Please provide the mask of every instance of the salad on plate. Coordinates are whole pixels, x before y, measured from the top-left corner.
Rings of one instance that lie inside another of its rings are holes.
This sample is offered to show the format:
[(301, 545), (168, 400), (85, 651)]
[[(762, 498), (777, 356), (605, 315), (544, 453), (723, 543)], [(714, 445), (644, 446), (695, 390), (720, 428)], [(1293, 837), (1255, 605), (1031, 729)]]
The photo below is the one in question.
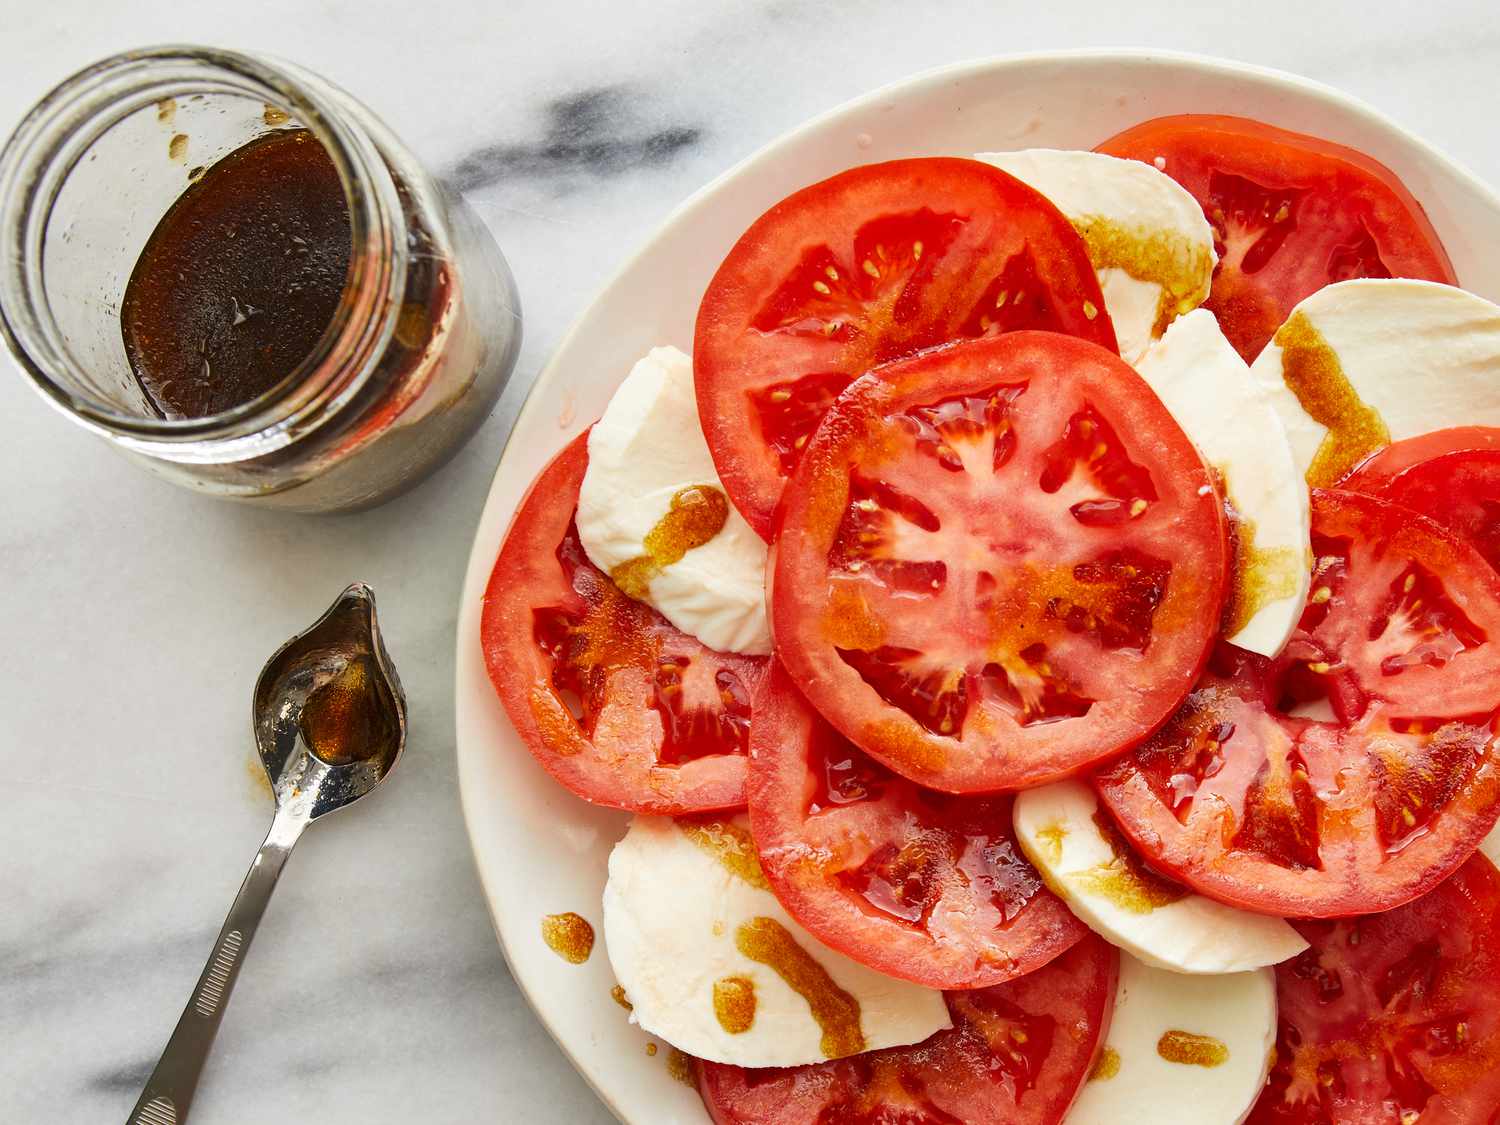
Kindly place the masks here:
[(743, 232), (704, 291), (692, 340), (665, 341), (634, 364), (601, 417), (545, 467), (513, 516), (482, 603), (481, 644), (493, 687), (521, 739), (552, 777), (583, 800), (636, 814), (609, 858), (602, 937), (628, 1018), (685, 1055), (709, 1116), (720, 1125), (1036, 1125), (1114, 1123), (1492, 1123), (1500, 1110), (1500, 881), (1491, 834), (1500, 811), (1500, 307), (1463, 290), (1421, 205), (1389, 169), (1353, 149), (1244, 118), (1185, 114), (1143, 122), (1085, 152), (1042, 149), (906, 159), (855, 167), (785, 197)]

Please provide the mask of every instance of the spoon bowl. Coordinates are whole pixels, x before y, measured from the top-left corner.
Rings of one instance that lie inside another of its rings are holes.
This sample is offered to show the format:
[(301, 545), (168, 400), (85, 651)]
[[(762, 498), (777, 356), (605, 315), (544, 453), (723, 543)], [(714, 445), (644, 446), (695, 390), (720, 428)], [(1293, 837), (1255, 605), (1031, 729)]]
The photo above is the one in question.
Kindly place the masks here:
[(257, 680), (253, 700), (254, 729), (259, 755), (275, 797), (279, 812), (311, 820), (352, 803), (377, 785), (394, 767), (405, 745), (407, 701), (381, 637), (373, 592), (362, 582), (349, 585), (322, 617), (284, 644), (268, 661)]

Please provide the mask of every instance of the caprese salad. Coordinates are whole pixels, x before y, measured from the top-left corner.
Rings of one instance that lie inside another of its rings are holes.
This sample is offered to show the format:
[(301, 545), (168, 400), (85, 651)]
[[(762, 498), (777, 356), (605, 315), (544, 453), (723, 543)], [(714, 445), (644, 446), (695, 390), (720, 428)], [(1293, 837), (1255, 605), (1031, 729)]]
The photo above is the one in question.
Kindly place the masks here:
[(1500, 1119), (1500, 882), (1489, 837), (1500, 810), (1500, 308), (1463, 290), (1422, 207), (1387, 167), (1340, 145), (1231, 116), (1177, 116), (1145, 122), (1083, 153), (1039, 149), (855, 166), (779, 201), (743, 234), (706, 288), (689, 351), (662, 345), (634, 364), (599, 420), (565, 447), (531, 486), (504, 539), (483, 604), (483, 653), (502, 706), (539, 764), (582, 799), (637, 814), (611, 856), (602, 912), (605, 946), (632, 1021), (692, 1057), (704, 1106), (719, 1125), (1489, 1123)]

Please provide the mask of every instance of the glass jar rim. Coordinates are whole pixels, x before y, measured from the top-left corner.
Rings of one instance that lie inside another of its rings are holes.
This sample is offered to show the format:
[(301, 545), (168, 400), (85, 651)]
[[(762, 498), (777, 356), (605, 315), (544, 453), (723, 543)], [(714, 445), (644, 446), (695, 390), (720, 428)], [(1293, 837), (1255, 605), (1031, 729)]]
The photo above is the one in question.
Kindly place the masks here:
[[(9, 259), (0, 270), (0, 335), (25, 375), (52, 404), (83, 425), (142, 450), (201, 443), (222, 444), (253, 438), (261, 450), (289, 443), (292, 434), (357, 395), (394, 332), (407, 266), (403, 208), (397, 187), (371, 137), (348, 121), (348, 111), (297, 67), (230, 50), (192, 45), (163, 45), (124, 52), (96, 62), (59, 83), (30, 110), (0, 152), (0, 231)], [(193, 418), (155, 418), (122, 412), (62, 385), (56, 373), (84, 369), (67, 348), (46, 301), (41, 249), (56, 196), (87, 147), (128, 115), (163, 99), (206, 92), (238, 93), (278, 105), (320, 141), (337, 173), (349, 207), (352, 247), (343, 293), (333, 316), (314, 350), (279, 382), (255, 398), (222, 412)]]

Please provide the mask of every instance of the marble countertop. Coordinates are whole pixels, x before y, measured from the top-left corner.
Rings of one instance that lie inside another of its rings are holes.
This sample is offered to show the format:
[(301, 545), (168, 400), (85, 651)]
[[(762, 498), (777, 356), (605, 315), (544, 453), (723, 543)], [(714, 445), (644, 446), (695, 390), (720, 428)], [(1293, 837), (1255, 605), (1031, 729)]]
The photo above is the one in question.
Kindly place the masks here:
[(412, 706), (410, 751), (394, 781), (357, 810), (308, 834), (290, 865), (246, 966), (193, 1114), (200, 1125), (258, 1122), (610, 1122), (532, 1015), (509, 978), (479, 892), (458, 807), (451, 714), (456, 600), (472, 528), (524, 389), (589, 297), (678, 200), (805, 116), (910, 72), (977, 55), (1074, 46), (1147, 46), (1215, 53), (1299, 72), (1364, 97), (1492, 182), (1500, 182), (1492, 122), (1500, 101), (1500, 32), (1490, 0), (1396, 6), (1275, 0), (1215, 7), (1156, 0), (1039, 5), (979, 0), (958, 3), (660, 0), (639, 4), (546, 0), (418, 5), (390, 0), (108, 5), (51, 0), (6, 23), (0, 83), (0, 129), (8, 129), (35, 97), (76, 67), (130, 45), (180, 40), (279, 52), (332, 77), (377, 110), (431, 166), (464, 189), (509, 256), (523, 296), (527, 339), (513, 383), (481, 434), (436, 477), (381, 510), (314, 520), (210, 502), (144, 476), (53, 412), (0, 361), (0, 473), (0, 756), (7, 798), (0, 853), (0, 1120), (21, 1125), (123, 1120), (167, 1037), (270, 816), (248, 737), (249, 690), (263, 659), (355, 577), (372, 582)]

